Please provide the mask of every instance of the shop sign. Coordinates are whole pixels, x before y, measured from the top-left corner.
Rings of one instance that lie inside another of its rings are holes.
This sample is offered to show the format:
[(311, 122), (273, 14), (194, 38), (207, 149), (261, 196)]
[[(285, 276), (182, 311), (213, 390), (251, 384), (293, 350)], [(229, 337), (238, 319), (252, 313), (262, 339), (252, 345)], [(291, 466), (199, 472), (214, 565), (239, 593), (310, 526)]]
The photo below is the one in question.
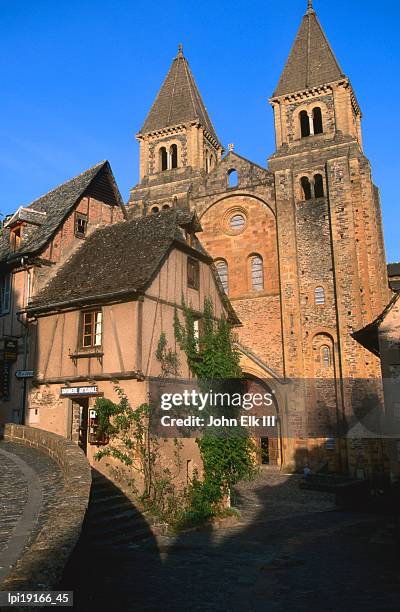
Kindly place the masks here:
[(62, 387), (60, 393), (61, 397), (83, 397), (94, 396), (99, 395), (98, 388), (95, 384), (94, 386), (90, 386), (68, 387)]

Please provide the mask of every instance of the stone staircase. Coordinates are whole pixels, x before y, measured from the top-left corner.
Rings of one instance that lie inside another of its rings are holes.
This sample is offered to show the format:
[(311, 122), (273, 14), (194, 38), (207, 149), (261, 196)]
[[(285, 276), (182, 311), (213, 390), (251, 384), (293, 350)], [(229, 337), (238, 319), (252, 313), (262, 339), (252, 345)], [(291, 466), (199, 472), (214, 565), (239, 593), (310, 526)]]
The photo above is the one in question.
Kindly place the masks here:
[(85, 520), (81, 538), (90, 548), (120, 546), (125, 543), (132, 545), (154, 536), (144, 515), (125, 494), (122, 490), (106, 477), (92, 468), (92, 485), (89, 504)]

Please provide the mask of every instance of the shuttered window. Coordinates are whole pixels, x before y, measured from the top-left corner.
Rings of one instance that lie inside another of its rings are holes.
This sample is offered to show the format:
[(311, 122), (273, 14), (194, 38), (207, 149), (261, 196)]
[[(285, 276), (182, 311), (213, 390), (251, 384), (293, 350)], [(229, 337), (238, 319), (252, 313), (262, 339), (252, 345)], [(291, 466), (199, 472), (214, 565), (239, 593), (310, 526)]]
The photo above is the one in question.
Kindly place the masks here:
[(0, 277), (0, 315), (9, 313), (10, 309), (11, 295), (11, 274), (6, 274)]

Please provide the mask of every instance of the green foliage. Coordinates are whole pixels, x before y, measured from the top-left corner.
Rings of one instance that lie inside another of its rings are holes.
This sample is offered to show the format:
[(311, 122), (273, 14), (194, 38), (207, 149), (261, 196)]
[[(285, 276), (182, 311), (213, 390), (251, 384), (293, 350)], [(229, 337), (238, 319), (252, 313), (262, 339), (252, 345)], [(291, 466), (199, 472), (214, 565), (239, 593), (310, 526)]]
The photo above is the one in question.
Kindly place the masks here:
[[(213, 436), (208, 434), (197, 440), (203, 461), (204, 471), (203, 481), (194, 478), (189, 491), (190, 508), (189, 515), (204, 518), (213, 514), (233, 485), (243, 479), (251, 479), (255, 473), (255, 446), (243, 429), (233, 434), (228, 432), (226, 437)], [(191, 371), (198, 379), (200, 388), (208, 388), (210, 379), (215, 386), (216, 379), (240, 379), (242, 375), (240, 364), (240, 355), (233, 345), (230, 325), (227, 321), (215, 320), (212, 303), (205, 299), (203, 320), (198, 338), (196, 338), (194, 324), (195, 319), (193, 311), (183, 301), (184, 323), (180, 322), (176, 311), (174, 321), (175, 337), (181, 348), (186, 354)]]
[[(109, 444), (100, 450), (94, 457), (99, 460), (103, 457), (112, 457), (130, 469), (136, 470), (143, 477), (144, 489), (140, 499), (153, 514), (179, 528), (186, 527), (202, 523), (223, 512), (223, 500), (230, 492), (230, 488), (242, 479), (251, 478), (255, 472), (253, 443), (243, 430), (223, 438), (209, 434), (197, 440), (204, 466), (204, 475), (202, 481), (196, 473), (188, 486), (182, 490), (177, 487), (175, 481), (181, 470), (180, 452), (183, 444), (175, 439), (173, 467), (164, 468), (160, 452), (160, 441), (149, 433), (149, 407), (146, 403), (133, 410), (124, 392), (120, 387), (116, 387), (119, 401), (115, 403), (105, 398), (97, 398), (95, 406), (98, 417), (99, 435), (109, 437)], [(220, 380), (222, 390), (227, 379), (238, 379), (242, 377), (239, 352), (233, 347), (230, 325), (226, 322), (215, 319), (211, 300), (205, 300), (204, 313), (197, 338), (195, 332), (195, 314), (183, 301), (184, 320), (181, 324), (176, 311), (174, 319), (175, 338), (186, 355), (191, 372), (197, 378), (200, 388), (208, 386), (210, 381)], [(156, 357), (160, 364), (163, 377), (177, 376), (179, 362), (176, 352), (168, 347), (166, 336), (162, 333), (157, 346)]]
[(196, 338), (194, 325), (195, 317), (191, 308), (186, 305), (184, 299), (182, 299), (184, 318), (184, 324), (180, 322), (175, 310), (174, 325), (175, 337), (187, 357), (190, 369), (199, 381), (204, 380), (236, 378), (241, 378), (240, 359), (239, 352), (233, 347), (230, 324), (224, 320), (216, 320), (214, 317), (212, 301), (207, 298), (204, 303), (204, 311), (198, 339)]
[(110, 443), (95, 454), (95, 459), (99, 460), (105, 457), (111, 457), (134, 469), (143, 476), (145, 487), (145, 493), (149, 495), (151, 488), (151, 467), (156, 455), (154, 444), (150, 444), (147, 427), (149, 412), (149, 405), (143, 404), (136, 409), (132, 408), (125, 393), (120, 387), (116, 386), (115, 389), (119, 398), (119, 402), (115, 403), (105, 398), (97, 398), (95, 405), (100, 432), (109, 436)]
[(172, 375), (177, 376), (179, 368), (179, 360), (177, 355), (175, 351), (168, 347), (166, 336), (164, 332), (162, 332), (159, 339), (158, 345), (156, 351), (156, 357), (160, 364), (163, 377), (166, 377)]

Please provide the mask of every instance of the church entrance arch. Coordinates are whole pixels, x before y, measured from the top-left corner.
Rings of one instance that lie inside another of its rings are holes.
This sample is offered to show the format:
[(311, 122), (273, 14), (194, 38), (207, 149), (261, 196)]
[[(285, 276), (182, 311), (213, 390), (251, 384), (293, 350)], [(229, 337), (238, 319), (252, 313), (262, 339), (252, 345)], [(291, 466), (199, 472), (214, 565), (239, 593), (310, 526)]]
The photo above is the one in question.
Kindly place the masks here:
[(257, 461), (259, 465), (266, 465), (277, 466), (282, 464), (282, 449), (281, 426), (278, 401), (275, 394), (267, 381), (248, 373), (244, 372), (245, 383), (245, 392), (254, 396), (261, 396), (264, 398), (267, 394), (271, 399), (271, 405), (266, 405), (263, 400), (262, 405), (255, 406), (249, 411), (249, 415), (261, 418), (264, 417), (271, 417), (268, 422), (272, 426), (258, 428), (258, 427), (251, 428), (252, 436), (257, 449)]

